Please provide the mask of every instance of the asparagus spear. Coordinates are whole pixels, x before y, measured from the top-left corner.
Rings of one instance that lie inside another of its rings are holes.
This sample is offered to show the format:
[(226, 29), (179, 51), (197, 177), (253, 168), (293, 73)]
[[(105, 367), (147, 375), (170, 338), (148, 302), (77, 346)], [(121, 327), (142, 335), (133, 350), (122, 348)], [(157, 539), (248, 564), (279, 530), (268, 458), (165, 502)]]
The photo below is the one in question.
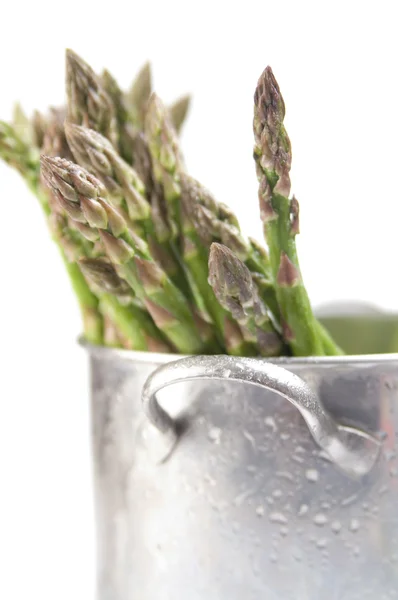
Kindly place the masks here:
[(116, 114), (115, 107), (101, 80), (87, 63), (73, 51), (68, 49), (66, 53), (66, 77), (67, 99), (68, 120), (74, 123), (81, 125), (82, 124), (101, 133), (106, 137), (117, 147), (118, 143), (118, 138)]
[(322, 355), (325, 351), (325, 343), (329, 354), (340, 353), (315, 318), (303, 283), (296, 250), (295, 237), (298, 232), (298, 203), (295, 198), (289, 199), (290, 189), (291, 145), (283, 123), (285, 112), (285, 105), (271, 68), (267, 67), (259, 79), (254, 98), (254, 118), (253, 125), (255, 141), (254, 156), (256, 161), (259, 184), (260, 211), (270, 255), (270, 263), (278, 301), (282, 313), (284, 337), (296, 355)]
[(133, 147), (134, 131), (127, 108), (124, 95), (117, 82), (108, 70), (104, 70), (101, 76), (101, 80), (106, 91), (114, 104), (118, 131), (119, 147), (121, 155), (130, 165), (133, 161)]
[(280, 355), (283, 345), (280, 335), (275, 329), (268, 315), (267, 309), (259, 297), (258, 291), (249, 270), (230, 249), (223, 245), (214, 242), (211, 246), (209, 261), (209, 281), (221, 305), (228, 310), (241, 326), (243, 332), (247, 339), (256, 343), (262, 355), (268, 357)]
[(125, 100), (132, 123), (140, 130), (143, 126), (145, 112), (147, 103), (151, 94), (152, 88), (152, 76), (150, 63), (146, 62), (138, 73), (133, 82), (130, 89), (125, 96)]
[(186, 118), (190, 107), (191, 99), (189, 95), (185, 95), (175, 101), (169, 108), (170, 116), (171, 121), (177, 133), (179, 133)]
[(40, 149), (43, 145), (44, 136), (47, 125), (47, 120), (45, 116), (41, 113), (39, 111), (35, 110), (33, 114), (32, 120), (33, 140), (33, 145)]
[(19, 103), (15, 103), (13, 111), (12, 124), (16, 133), (23, 142), (30, 146), (34, 145), (35, 134), (32, 122), (30, 120), (27, 116), (22, 107)]
[(60, 204), (70, 218), (82, 224), (98, 233), (103, 243), (108, 256), (117, 269), (119, 275), (125, 279), (133, 289), (138, 298), (142, 300), (157, 326), (179, 351), (185, 353), (195, 353), (203, 351), (203, 344), (186, 300), (181, 292), (169, 279), (163, 270), (153, 259), (144, 241), (128, 230), (127, 224), (121, 212), (117, 212), (107, 201), (105, 188), (97, 178), (71, 162), (61, 159), (42, 156), (42, 169), (45, 180)]
[(180, 173), (183, 169), (183, 160), (178, 145), (176, 132), (173, 127), (166, 109), (158, 96), (153, 93), (148, 103), (144, 128), (152, 161), (153, 174), (155, 179), (162, 185), (165, 197), (169, 219), (169, 221), (176, 224), (180, 230), (180, 219), (179, 202), (181, 194), (180, 179)]
[(39, 178), (39, 172), (37, 167), (39, 159), (39, 155), (37, 149), (27, 145), (17, 134), (13, 126), (0, 120), (0, 158), (6, 163), (19, 172), (28, 184), (31, 189), (35, 190), (38, 184)]
[(131, 297), (131, 292), (127, 283), (118, 276), (113, 266), (104, 259), (81, 258), (78, 263), (86, 279), (90, 281), (100, 299), (101, 312), (109, 317), (123, 337), (129, 341), (132, 349), (159, 352), (166, 352), (171, 351), (171, 347), (165, 341), (149, 316), (147, 312), (134, 305), (123, 306), (122, 302)]

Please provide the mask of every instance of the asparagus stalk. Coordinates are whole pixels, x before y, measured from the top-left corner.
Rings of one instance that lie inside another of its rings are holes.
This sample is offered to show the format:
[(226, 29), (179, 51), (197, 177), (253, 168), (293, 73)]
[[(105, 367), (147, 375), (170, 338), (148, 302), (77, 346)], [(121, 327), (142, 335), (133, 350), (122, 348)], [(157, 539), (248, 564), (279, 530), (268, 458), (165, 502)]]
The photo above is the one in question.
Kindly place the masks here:
[(306, 290), (303, 283), (296, 250), (295, 237), (299, 230), (299, 208), (296, 198), (289, 199), (290, 189), (291, 145), (283, 123), (285, 112), (285, 105), (271, 68), (267, 67), (259, 79), (254, 98), (254, 118), (253, 125), (255, 141), (254, 156), (256, 161), (259, 190), (260, 211), (270, 255), (270, 263), (278, 301), (281, 311), (284, 336), (296, 355), (323, 355), (327, 347), (328, 354), (336, 354), (340, 353), (314, 317)]
[(66, 81), (68, 121), (94, 129), (102, 134), (106, 137), (117, 147), (118, 143), (118, 137), (116, 113), (115, 107), (101, 80), (84, 60), (71, 50), (67, 50), (66, 55)]
[(80, 267), (87, 280), (91, 283), (100, 299), (101, 310), (111, 321), (122, 335), (130, 344), (131, 349), (144, 351), (163, 352), (171, 351), (171, 347), (166, 343), (147, 312), (134, 305), (123, 306), (125, 299), (130, 300), (131, 292), (126, 282), (118, 276), (113, 266), (104, 259), (80, 258), (79, 263)]
[(157, 326), (178, 351), (185, 353), (195, 353), (203, 351), (203, 344), (186, 299), (181, 292), (170, 280), (162, 269), (153, 259), (146, 244), (137, 236), (128, 230), (127, 224), (121, 212), (117, 212), (107, 201), (105, 188), (97, 178), (71, 162), (61, 159), (42, 156), (42, 169), (45, 180), (63, 209), (71, 219), (81, 223), (98, 234), (112, 263), (117, 267), (118, 274), (130, 284), (138, 298), (142, 300)]
[(212, 243), (209, 258), (209, 282), (212, 286), (218, 300), (223, 307), (230, 312), (240, 325), (246, 339), (256, 343), (262, 356), (270, 357), (279, 355), (283, 347), (283, 343), (279, 334), (275, 329), (264, 304), (259, 297), (258, 291), (249, 270), (241, 260), (227, 247), (217, 243)]

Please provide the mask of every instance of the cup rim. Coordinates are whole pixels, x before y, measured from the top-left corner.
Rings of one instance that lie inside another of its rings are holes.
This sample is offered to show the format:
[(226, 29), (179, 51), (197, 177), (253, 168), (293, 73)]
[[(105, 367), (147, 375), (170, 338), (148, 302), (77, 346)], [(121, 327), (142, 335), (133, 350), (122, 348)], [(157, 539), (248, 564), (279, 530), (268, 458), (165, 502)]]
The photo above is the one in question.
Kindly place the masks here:
[[(324, 366), (329, 366), (334, 365), (338, 366), (375, 364), (389, 364), (398, 363), (398, 353), (385, 353), (383, 354), (347, 355), (335, 356), (284, 357), (276, 357), (270, 358), (258, 357), (257, 360), (271, 362), (283, 366), (317, 365)], [(78, 338), (78, 344), (82, 347), (91, 355), (99, 358), (113, 360), (117, 359), (132, 362), (138, 362), (162, 364), (175, 361), (188, 356), (188, 355), (173, 353), (161, 353), (146, 351), (137, 351), (108, 347), (100, 345), (94, 345), (88, 342), (82, 336)], [(221, 355), (214, 355), (215, 358)]]

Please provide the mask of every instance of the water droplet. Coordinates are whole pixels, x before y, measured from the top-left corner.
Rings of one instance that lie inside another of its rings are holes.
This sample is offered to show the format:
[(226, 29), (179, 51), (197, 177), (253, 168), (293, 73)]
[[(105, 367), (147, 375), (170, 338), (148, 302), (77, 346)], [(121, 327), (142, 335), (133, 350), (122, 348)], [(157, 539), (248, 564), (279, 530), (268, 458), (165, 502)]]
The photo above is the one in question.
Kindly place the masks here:
[(324, 526), (328, 521), (328, 519), (326, 515), (322, 513), (319, 513), (315, 515), (313, 520), (316, 525), (319, 526)]
[(331, 508), (331, 504), (328, 502), (323, 502), (322, 501), (321, 506), (324, 510), (327, 510)]
[(397, 455), (395, 450), (387, 449), (389, 450), (385, 450), (384, 455), (386, 460), (389, 461), (390, 461), (396, 458)]
[(290, 439), (290, 434), (286, 432), (282, 432), (280, 435), (280, 437), (282, 441), (286, 441)]
[(355, 502), (357, 499), (357, 494), (354, 494), (346, 498), (341, 501), (341, 506), (348, 506)]
[(305, 453), (306, 451), (304, 447), (300, 445), (298, 445), (295, 450), (296, 453)]
[(216, 481), (214, 478), (212, 478), (210, 474), (205, 474), (204, 478), (205, 480), (210, 486), (215, 487), (217, 482)]
[(326, 462), (331, 462), (331, 458), (327, 452), (323, 450), (319, 450), (321, 451), (318, 451), (317, 456), (323, 460), (328, 461)]
[(328, 541), (327, 538), (320, 538), (316, 543), (317, 548), (322, 549), (324, 549), (327, 545)]
[(208, 437), (213, 443), (218, 444), (220, 443), (221, 435), (222, 435), (222, 431), (220, 428), (216, 427), (212, 427), (208, 432)]
[(245, 430), (243, 430), (243, 436), (249, 441), (253, 448), (254, 450), (256, 447), (256, 445), (254, 437), (247, 431)]
[(266, 499), (267, 503), (272, 505), (274, 503), (274, 499), (271, 497), (266, 497)]
[(284, 471), (277, 471), (276, 474), (276, 476), (293, 482), (294, 480), (293, 476), (291, 473)]
[(360, 527), (360, 522), (358, 521), (359, 520), (354, 518), (352, 519), (351, 520), (349, 526), (350, 531), (355, 532), (357, 532), (358, 531)]
[(247, 468), (247, 471), (253, 473), (257, 471), (257, 467), (253, 465), (249, 465), (245, 468)]
[(276, 563), (278, 560), (278, 555), (276, 553), (272, 553), (270, 556), (270, 561), (274, 563)]
[(232, 530), (236, 533), (238, 533), (240, 530), (240, 526), (239, 522), (235, 521), (233, 521), (232, 526)]
[(252, 495), (256, 492), (256, 489), (250, 488), (243, 491), (239, 495), (235, 497), (234, 502), (235, 506), (241, 506), (245, 500), (246, 500)]
[(279, 489), (277, 489), (272, 492), (272, 496), (275, 498), (281, 498), (283, 496), (283, 492)]
[(318, 481), (319, 479), (319, 472), (315, 469), (307, 469), (305, 474), (308, 481), (312, 483), (314, 483)]
[(309, 510), (309, 506), (306, 504), (302, 504), (299, 509), (298, 514), (298, 516), (303, 516), (307, 514)]
[(359, 546), (355, 546), (353, 550), (353, 552), (354, 556), (358, 557), (360, 554), (360, 550)]
[(298, 548), (295, 548), (293, 551), (293, 557), (297, 562), (301, 562), (302, 558), (300, 551)]
[(258, 505), (260, 506), (257, 506), (256, 510), (256, 514), (260, 517), (262, 517), (263, 516), (265, 511), (263, 506), (262, 505)]
[(335, 520), (337, 521), (333, 521), (331, 525), (331, 530), (336, 534), (340, 533), (340, 532), (342, 528), (342, 524), (339, 521)]
[(283, 525), (280, 529), (280, 534), (282, 537), (286, 537), (288, 535), (289, 531), (288, 527), (284, 526)]
[(269, 416), (265, 418), (265, 424), (273, 430), (273, 432), (276, 432), (278, 428), (277, 427), (276, 423), (273, 417)]
[(289, 523), (286, 517), (283, 513), (277, 512), (272, 512), (269, 516), (269, 520), (274, 523), (285, 524)]
[(299, 456), (293, 455), (291, 456), (292, 460), (299, 464), (303, 464), (304, 463), (304, 459)]

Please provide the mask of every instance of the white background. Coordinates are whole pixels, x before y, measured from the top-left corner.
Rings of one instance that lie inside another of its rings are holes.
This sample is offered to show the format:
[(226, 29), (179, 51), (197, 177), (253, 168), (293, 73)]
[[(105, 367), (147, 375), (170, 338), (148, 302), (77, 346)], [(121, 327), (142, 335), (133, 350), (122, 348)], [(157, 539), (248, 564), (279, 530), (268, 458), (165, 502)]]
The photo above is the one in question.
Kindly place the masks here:
[[(0, 118), (9, 119), (14, 100), (19, 99), (27, 111), (63, 102), (64, 49), (71, 46), (98, 70), (106, 65), (125, 87), (146, 58), (152, 60), (156, 90), (168, 102), (187, 90), (195, 95), (190, 117), (182, 139), (189, 170), (237, 212), (247, 233), (261, 235), (257, 211), (256, 180), (252, 160), (252, 97), (257, 79), (265, 65), (272, 65), (287, 103), (286, 123), (293, 145), (293, 189), (301, 203), (301, 231), (299, 246), (303, 274), (314, 304), (337, 299), (363, 299), (390, 309), (396, 308), (398, 196), (395, 183), (397, 159), (398, 115), (398, 47), (395, 2), (366, 2), (206, 1), (76, 2), (4, 2), (0, 43)], [(86, 364), (84, 353), (74, 344), (80, 329), (79, 316), (55, 247), (50, 242), (39, 207), (16, 174), (0, 163), (1, 232), (0, 236), (1, 280), (0, 483), (0, 599), (15, 600), (39, 597), (43, 600), (85, 600), (93, 598), (94, 554)]]

